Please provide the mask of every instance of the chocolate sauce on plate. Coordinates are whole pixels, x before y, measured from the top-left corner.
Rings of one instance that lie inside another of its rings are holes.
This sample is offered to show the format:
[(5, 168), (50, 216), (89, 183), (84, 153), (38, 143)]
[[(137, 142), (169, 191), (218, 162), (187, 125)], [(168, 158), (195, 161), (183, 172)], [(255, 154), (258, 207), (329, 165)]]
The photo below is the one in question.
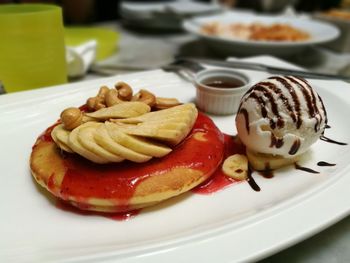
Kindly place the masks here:
[(261, 189), (252, 176), (252, 174), (253, 170), (249, 167), (248, 166), (247, 181), (250, 186), (254, 191), (259, 192)]
[(339, 142), (329, 138), (323, 135), (319, 138), (322, 140), (326, 142), (340, 145), (347, 145), (347, 143)]
[(257, 172), (262, 176), (267, 179), (270, 179), (274, 177), (273, 171), (270, 167), (268, 163), (265, 164), (265, 169)]
[(331, 163), (330, 163), (323, 161), (321, 161), (316, 164), (319, 166), (334, 166), (337, 164)]
[(294, 165), (296, 169), (304, 171), (310, 173), (318, 174), (319, 172), (314, 170), (310, 168), (304, 167), (301, 166), (296, 163)]

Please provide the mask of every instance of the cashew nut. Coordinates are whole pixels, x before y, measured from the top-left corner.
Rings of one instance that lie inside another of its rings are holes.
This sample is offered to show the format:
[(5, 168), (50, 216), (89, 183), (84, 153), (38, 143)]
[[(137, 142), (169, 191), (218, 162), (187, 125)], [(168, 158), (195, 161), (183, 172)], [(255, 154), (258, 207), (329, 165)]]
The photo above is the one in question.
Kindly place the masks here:
[(169, 98), (157, 97), (156, 100), (156, 104), (155, 102), (154, 108), (158, 110), (164, 109), (176, 106), (182, 104), (175, 98)]
[(154, 106), (156, 102), (156, 98), (154, 94), (146, 90), (142, 89), (140, 91), (133, 96), (131, 100), (134, 101), (138, 101), (143, 102), (148, 105), (152, 107), (153, 106)]
[(89, 110), (92, 111), (98, 110), (106, 107), (105, 98), (106, 94), (108, 93), (110, 89), (106, 86), (101, 86), (97, 95), (98, 96), (92, 97), (90, 97), (87, 101), (87, 103), (86, 103)]
[(89, 110), (92, 111), (98, 110), (102, 108), (104, 108), (107, 106), (103, 103), (105, 103), (105, 99), (101, 97), (97, 96), (96, 97), (92, 97), (88, 99), (86, 104), (87, 104)]
[(119, 93), (118, 90), (114, 89), (112, 89), (108, 91), (105, 96), (105, 103), (107, 107), (109, 107), (119, 103), (123, 102), (118, 96)]
[(126, 101), (130, 101), (132, 97), (133, 93), (132, 89), (127, 83), (123, 82), (119, 82), (115, 84), (115, 88), (118, 92), (118, 97), (122, 100)]
[(101, 97), (104, 98), (106, 94), (107, 94), (110, 89), (106, 86), (101, 86), (97, 95), (97, 97)]

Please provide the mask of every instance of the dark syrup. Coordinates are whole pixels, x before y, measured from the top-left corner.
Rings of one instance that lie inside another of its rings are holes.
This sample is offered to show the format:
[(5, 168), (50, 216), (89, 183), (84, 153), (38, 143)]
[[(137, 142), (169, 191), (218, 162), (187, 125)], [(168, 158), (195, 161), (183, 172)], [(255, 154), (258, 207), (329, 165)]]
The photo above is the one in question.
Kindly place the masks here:
[(343, 142), (336, 141), (327, 137), (323, 135), (319, 138), (322, 140), (326, 142), (340, 145), (347, 145), (347, 143), (343, 143)]
[(295, 168), (295, 169), (304, 171), (305, 172), (317, 174), (320, 172), (313, 170), (313, 169), (301, 166), (296, 163), (294, 164)]
[(259, 192), (261, 189), (252, 176), (252, 173), (253, 171), (249, 165), (248, 170), (248, 172), (247, 181), (249, 185), (254, 191)]
[(258, 172), (260, 175), (267, 179), (270, 179), (274, 177), (273, 170), (269, 169), (264, 169), (266, 170), (258, 171)]
[(323, 161), (321, 161), (316, 164), (319, 166), (334, 166), (337, 164), (331, 163), (330, 163)]
[(244, 82), (238, 79), (226, 77), (216, 77), (214, 78), (209, 78), (202, 81), (202, 85), (203, 84), (210, 87), (227, 89), (232, 88), (236, 88), (244, 86)]

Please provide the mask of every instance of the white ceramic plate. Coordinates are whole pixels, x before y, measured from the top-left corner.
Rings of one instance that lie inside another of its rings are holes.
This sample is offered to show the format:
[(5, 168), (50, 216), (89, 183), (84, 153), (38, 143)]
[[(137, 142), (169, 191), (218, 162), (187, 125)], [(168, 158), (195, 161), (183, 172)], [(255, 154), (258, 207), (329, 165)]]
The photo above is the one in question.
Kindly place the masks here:
[[(324, 43), (333, 40), (339, 36), (339, 30), (334, 26), (325, 22), (322, 22), (308, 19), (292, 18), (280, 16), (261, 16), (248, 13), (234, 12), (227, 12), (221, 15), (203, 16), (187, 20), (183, 25), (185, 30), (202, 38), (207, 44), (218, 52), (226, 54), (243, 55), (263, 54), (286, 55), (292, 54), (298, 52), (311, 45)], [(279, 23), (288, 24), (298, 29), (304, 30), (311, 35), (310, 39), (303, 41), (298, 41), (294, 42), (290, 41), (254, 41), (231, 37), (210, 36), (201, 32), (201, 26), (211, 22), (217, 22), (225, 24), (241, 23), (246, 24), (257, 22), (264, 24), (268, 24)]]
[[(266, 179), (256, 174), (253, 175), (262, 190), (255, 193), (246, 182), (231, 186), (221, 191), (208, 196), (189, 193), (144, 211), (129, 221), (115, 221), (101, 216), (81, 215), (57, 208), (54, 201), (35, 182), (31, 177), (28, 163), (32, 145), (39, 134), (57, 119), (63, 108), (84, 103), (87, 97), (95, 95), (101, 84), (113, 85), (118, 79), (130, 83), (135, 89), (144, 88), (150, 89), (160, 96), (174, 96), (183, 101), (193, 101), (195, 94), (194, 88), (173, 74), (157, 70), (108, 78), (0, 96), (1, 189), (0, 194), (0, 258), (2, 262), (166, 262), (230, 262), (256, 260), (276, 252), (301, 240), (319, 231), (349, 214), (350, 210), (350, 194), (348, 188), (350, 184), (350, 146), (340, 146), (320, 141), (313, 146), (309, 159), (302, 164), (321, 172), (316, 175), (289, 168), (277, 171), (273, 179)], [(328, 112), (331, 129), (327, 129), (326, 135), (336, 140), (350, 142), (349, 124), (350, 98), (350, 84), (333, 81), (311, 81), (323, 98)], [(234, 116), (212, 117), (222, 131), (235, 135)], [(250, 61), (285, 66), (281, 61), (267, 57), (257, 57)], [(263, 73), (246, 71), (255, 82), (268, 76)], [(337, 164), (333, 167), (317, 167), (318, 160)]]

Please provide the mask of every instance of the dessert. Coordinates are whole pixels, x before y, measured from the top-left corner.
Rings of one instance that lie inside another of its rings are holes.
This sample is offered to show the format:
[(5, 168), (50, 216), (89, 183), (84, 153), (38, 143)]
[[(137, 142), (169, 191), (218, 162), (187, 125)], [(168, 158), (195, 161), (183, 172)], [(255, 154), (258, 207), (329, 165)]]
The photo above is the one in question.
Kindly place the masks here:
[(174, 98), (160, 98), (145, 89), (134, 94), (130, 86), (125, 83), (117, 83), (114, 89), (103, 86), (95, 97), (89, 98), (84, 106), (78, 108), (70, 107), (63, 111), (59, 120), (39, 136), (32, 150), (30, 161), (30, 166), (33, 176), (37, 182), (55, 196), (81, 209), (106, 212), (114, 212), (129, 211), (149, 206), (178, 195), (191, 189), (207, 179), (221, 163), (223, 157), (224, 137), (209, 117), (199, 113), (193, 103), (182, 104)]
[(275, 169), (296, 162), (305, 151), (323, 135), (327, 122), (327, 115), (321, 98), (306, 80), (291, 76), (273, 76), (256, 84), (242, 97), (236, 120), (237, 131), (240, 139), (246, 147), (247, 156), (250, 164), (255, 170), (264, 170)]
[(250, 24), (236, 23), (231, 23), (227, 24), (216, 22), (212, 22), (206, 24), (202, 26), (201, 31), (205, 34), (213, 36), (217, 36), (231, 38), (236, 38), (245, 40), (264, 41), (302, 41), (310, 39), (310, 34), (300, 29), (294, 27), (288, 24), (279, 23), (275, 23), (270, 25), (266, 25), (258, 22)]

